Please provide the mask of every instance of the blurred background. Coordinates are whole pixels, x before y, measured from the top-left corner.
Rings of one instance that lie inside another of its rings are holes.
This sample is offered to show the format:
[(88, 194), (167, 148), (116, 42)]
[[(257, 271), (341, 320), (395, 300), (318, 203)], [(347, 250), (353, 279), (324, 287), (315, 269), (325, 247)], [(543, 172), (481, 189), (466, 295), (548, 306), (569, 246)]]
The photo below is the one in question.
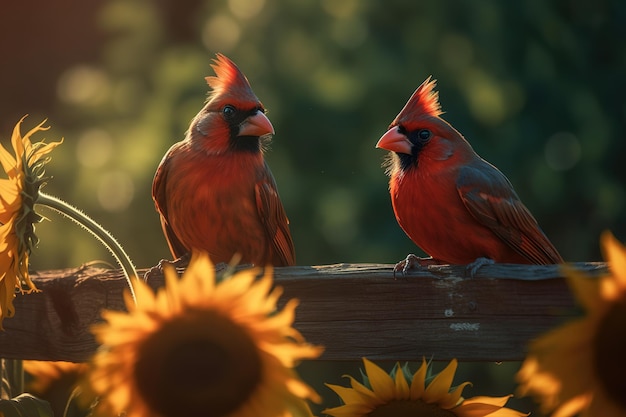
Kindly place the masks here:
[[(27, 113), (24, 131), (46, 118), (53, 129), (35, 139), (66, 140), (53, 154), (47, 171), (53, 178), (44, 190), (80, 208), (108, 229), (122, 244), (138, 267), (148, 267), (170, 257), (150, 195), (152, 177), (162, 156), (173, 143), (182, 139), (192, 117), (202, 106), (208, 90), (203, 77), (213, 74), (209, 66), (216, 52), (223, 52), (237, 63), (268, 110), (277, 134), (267, 155), (291, 223), (299, 265), (351, 262), (393, 263), (418, 250), (397, 225), (391, 207), (382, 162), (386, 153), (374, 146), (416, 87), (430, 75), (437, 79), (445, 119), (465, 135), (478, 153), (501, 169), (567, 261), (600, 261), (599, 234), (609, 228), (622, 241), (626, 240), (625, 154), (626, 150), (626, 2), (616, 0), (444, 1), (366, 0), (56, 0), (26, 0), (3, 4), (0, 20), (0, 135), (5, 145), (16, 122)], [(36, 227), (41, 243), (30, 261), (35, 269), (69, 268), (96, 259), (113, 260), (92, 237), (56, 214), (40, 211), (51, 219)]]
[[(268, 110), (277, 133), (267, 156), (290, 220), (299, 265), (345, 262), (395, 262), (417, 249), (394, 221), (382, 162), (386, 153), (373, 147), (417, 86), (430, 74), (437, 79), (445, 119), (465, 135), (478, 153), (503, 171), (567, 261), (600, 260), (598, 237), (607, 228), (626, 241), (626, 195), (624, 190), (626, 143), (626, 3), (617, 1), (530, 1), (526, 2), (302, 0), (121, 0), (59, 1), (27, 0), (5, 4), (0, 19), (0, 52), (4, 58), (0, 70), (0, 137), (7, 142), (15, 123), (26, 113), (25, 131), (47, 117), (52, 129), (41, 136), (51, 141), (63, 136), (66, 142), (54, 152), (47, 171), (53, 178), (44, 190), (80, 208), (108, 229), (123, 245), (138, 267), (147, 267), (170, 255), (150, 196), (151, 182), (159, 161), (170, 146), (183, 138), (190, 120), (202, 106), (208, 90), (203, 77), (213, 74), (209, 66), (216, 52), (222, 52), (239, 64)], [(112, 260), (99, 243), (69, 222), (43, 210), (52, 219), (37, 228), (41, 243), (31, 263), (37, 269), (65, 268), (95, 259)]]

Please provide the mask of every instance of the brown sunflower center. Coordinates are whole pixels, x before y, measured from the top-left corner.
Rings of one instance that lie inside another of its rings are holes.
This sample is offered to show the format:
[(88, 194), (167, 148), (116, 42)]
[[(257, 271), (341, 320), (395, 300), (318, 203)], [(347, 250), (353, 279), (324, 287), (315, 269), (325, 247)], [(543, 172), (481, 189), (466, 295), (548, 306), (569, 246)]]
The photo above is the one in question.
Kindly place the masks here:
[(256, 345), (247, 332), (231, 320), (213, 311), (189, 311), (176, 318), (167, 322), (142, 343), (138, 352), (138, 358), (134, 370), (137, 389), (148, 406), (158, 414), (167, 417), (177, 417), (181, 416), (198, 417), (209, 415), (218, 417), (230, 414), (247, 401), (262, 380), (262, 364)]
[(408, 400), (393, 400), (383, 405), (379, 406), (373, 411), (368, 414), (368, 417), (457, 417), (454, 413), (448, 410), (441, 408), (435, 404), (429, 404), (419, 400), (412, 401)]
[(613, 304), (608, 310), (603, 319), (600, 321), (594, 341), (594, 357), (596, 373), (604, 391), (617, 404), (626, 410), (626, 379), (624, 376), (624, 369), (626, 369), (626, 358), (623, 353), (626, 352), (626, 301), (622, 301)]

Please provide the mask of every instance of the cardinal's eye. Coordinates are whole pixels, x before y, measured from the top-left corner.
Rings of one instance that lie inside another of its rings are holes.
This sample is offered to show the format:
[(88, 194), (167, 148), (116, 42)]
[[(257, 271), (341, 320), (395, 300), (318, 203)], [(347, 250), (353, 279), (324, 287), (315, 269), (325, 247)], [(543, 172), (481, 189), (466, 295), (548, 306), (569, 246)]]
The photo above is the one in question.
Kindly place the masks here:
[(431, 132), (430, 131), (426, 129), (423, 129), (418, 132), (418, 136), (420, 140), (425, 141), (429, 140), (431, 136)]
[(232, 118), (234, 115), (236, 111), (235, 107), (231, 105), (226, 105), (222, 110), (222, 112), (225, 118)]

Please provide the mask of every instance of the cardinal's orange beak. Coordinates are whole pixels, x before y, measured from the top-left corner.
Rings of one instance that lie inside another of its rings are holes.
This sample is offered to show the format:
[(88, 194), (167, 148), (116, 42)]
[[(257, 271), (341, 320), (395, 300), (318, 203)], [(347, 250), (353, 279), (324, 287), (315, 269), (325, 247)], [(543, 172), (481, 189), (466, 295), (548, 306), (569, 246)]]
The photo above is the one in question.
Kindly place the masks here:
[(270, 121), (264, 113), (259, 110), (257, 113), (245, 119), (239, 126), (239, 131), (238, 136), (262, 136), (270, 134), (274, 135), (274, 129)]
[(395, 152), (400, 153), (411, 155), (412, 153), (412, 144), (406, 136), (400, 132), (397, 126), (388, 130), (379, 140), (376, 145), (376, 148), (380, 148)]

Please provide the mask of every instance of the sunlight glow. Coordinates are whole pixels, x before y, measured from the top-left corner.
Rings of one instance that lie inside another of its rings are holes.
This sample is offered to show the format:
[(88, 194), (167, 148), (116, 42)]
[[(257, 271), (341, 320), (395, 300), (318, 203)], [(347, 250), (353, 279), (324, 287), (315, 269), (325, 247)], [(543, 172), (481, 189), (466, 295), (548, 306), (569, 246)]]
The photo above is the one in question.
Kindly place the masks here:
[(98, 200), (102, 208), (108, 211), (115, 212), (120, 212), (125, 210), (129, 206), (133, 199), (135, 190), (133, 180), (126, 172), (120, 171), (111, 171), (102, 175), (99, 182), (97, 192)]
[(93, 129), (86, 131), (79, 137), (76, 149), (76, 156), (81, 165), (90, 168), (98, 168), (103, 166), (110, 160), (113, 153), (113, 140), (109, 133), (101, 129)]

